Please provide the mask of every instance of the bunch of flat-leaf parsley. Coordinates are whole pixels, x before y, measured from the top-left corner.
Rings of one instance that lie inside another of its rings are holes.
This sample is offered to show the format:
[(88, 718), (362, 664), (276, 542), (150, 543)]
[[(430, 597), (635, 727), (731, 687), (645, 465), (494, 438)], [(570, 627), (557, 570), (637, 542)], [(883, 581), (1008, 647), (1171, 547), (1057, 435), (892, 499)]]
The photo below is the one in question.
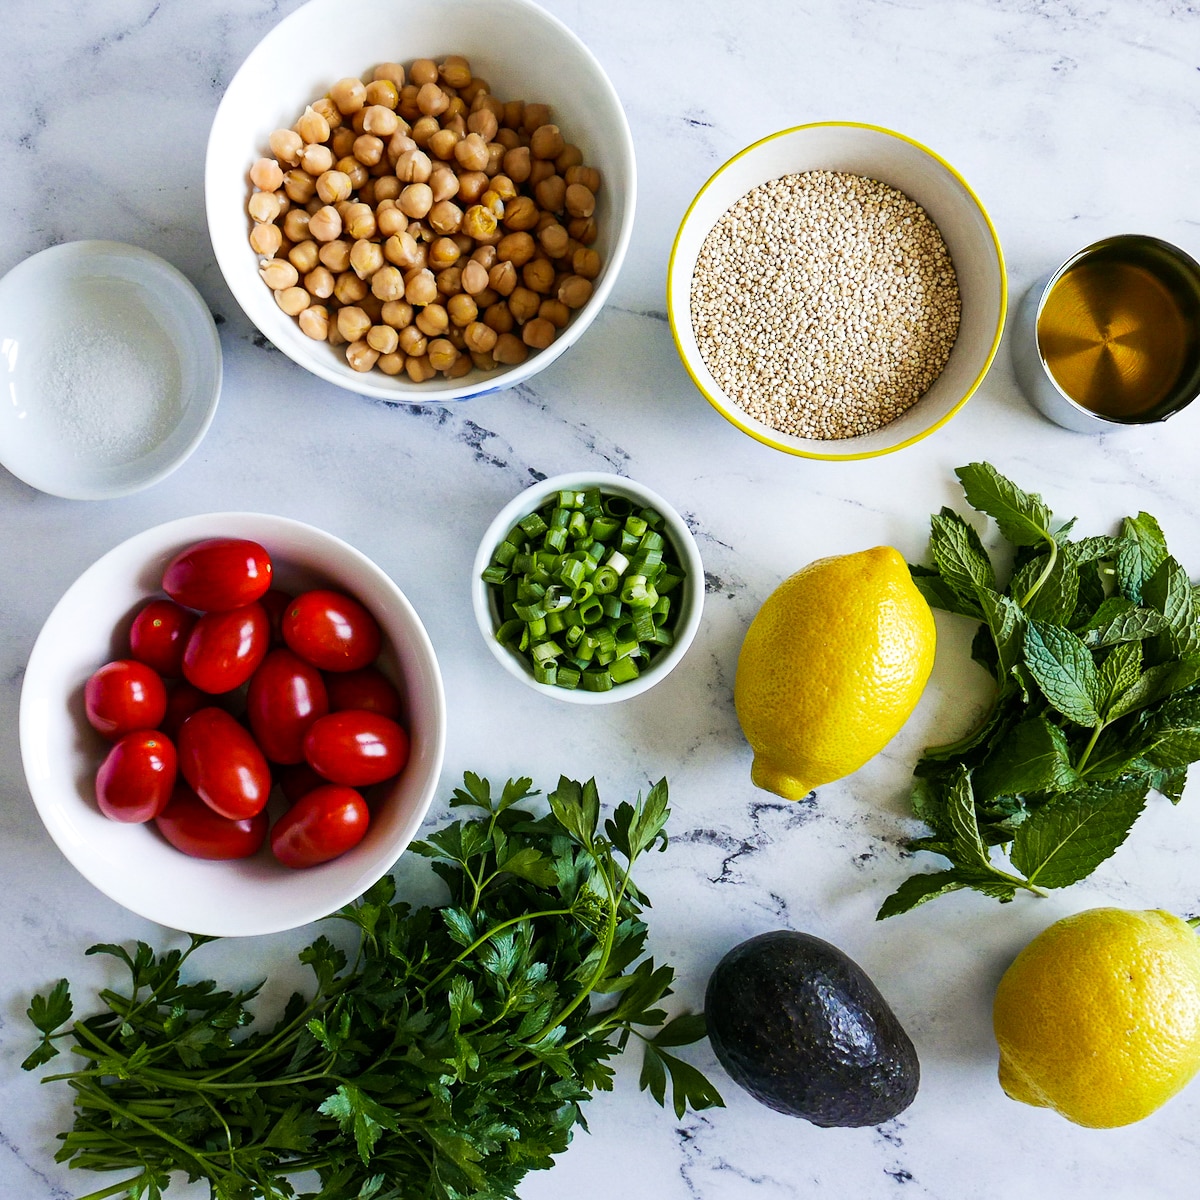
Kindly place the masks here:
[(658, 1002), (669, 993), (674, 971), (642, 955), (648, 929), (639, 916), (647, 901), (631, 880), (632, 864), (646, 849), (666, 845), (667, 785), (662, 780), (635, 804), (623, 803), (602, 823), (596, 785), (561, 779), (543, 816), (518, 805), (532, 795), (529, 779), (509, 781), (497, 798), (486, 781), (469, 774), (451, 804), (476, 811), (410, 848), (429, 858), (450, 889), (445, 905), (414, 909), (396, 900), (390, 876), (338, 915), (358, 928), (359, 946), (354, 962), (322, 936), (299, 955), (316, 975), (315, 995), (294, 995), (273, 1029), (233, 1036), (253, 1020), (245, 1007), (259, 988), (230, 993), (211, 981), (185, 982), (180, 970), (192, 951), (210, 939), (194, 936), (187, 951), (92, 946), (123, 961), (132, 975), (129, 991), (103, 990), (104, 1011), (75, 1022), (66, 979), (28, 1008), (43, 1040), (23, 1065), (30, 1070), (57, 1055), (56, 1040), (69, 1037), (83, 1067), (46, 1078), (66, 1080), (75, 1093), (75, 1121), (56, 1157), (74, 1167), (125, 1172), (124, 1180), (90, 1193), (86, 1200), (115, 1196), (158, 1198), (175, 1170), (208, 1182), (216, 1200), (254, 1200), (297, 1195), (289, 1175), (317, 1172), (320, 1200), (493, 1200), (510, 1196), (527, 1170), (545, 1168), (565, 1149), (592, 1091), (612, 1087), (610, 1060), (635, 1034), (645, 1045), (641, 1083), (662, 1104), (670, 1076), (676, 1113), (722, 1103), (701, 1073), (666, 1050), (704, 1036), (703, 1016), (686, 1014), (668, 1022)]
[(971, 652), (997, 682), (992, 706), (976, 730), (954, 744), (927, 749), (915, 769), (914, 810), (933, 832), (908, 844), (950, 859), (949, 869), (908, 878), (884, 903), (878, 916), (889, 917), (950, 891), (969, 887), (1008, 902), (1019, 889), (1037, 892), (1070, 885), (1085, 877), (1121, 845), (1153, 789), (1178, 802), (1190, 763), (1200, 758), (1200, 603), (1184, 569), (1169, 553), (1160, 526), (1147, 512), (1125, 518), (1117, 535), (1069, 539), (1073, 520), (1057, 526), (1040, 496), (1024, 492), (984, 462), (957, 469), (968, 503), (991, 517), (1014, 551), (1012, 574), (1004, 587), (974, 527), (948, 507), (932, 518), (931, 567), (910, 567), (916, 584), (932, 606), (981, 622)]

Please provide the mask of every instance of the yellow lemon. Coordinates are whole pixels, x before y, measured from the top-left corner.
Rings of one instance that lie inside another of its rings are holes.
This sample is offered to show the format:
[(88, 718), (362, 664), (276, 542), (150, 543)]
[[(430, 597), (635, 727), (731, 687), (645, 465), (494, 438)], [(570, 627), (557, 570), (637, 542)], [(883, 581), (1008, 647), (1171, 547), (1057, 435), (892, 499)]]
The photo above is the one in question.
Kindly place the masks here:
[(1143, 1119), (1183, 1088), (1200, 1068), (1200, 939), (1187, 923), (1167, 912), (1097, 908), (1060, 920), (1030, 942), (1002, 977), (994, 999), (993, 1024), (1000, 1052), (999, 1081), (1008, 1096), (1031, 1105), (1049, 1107), (1076, 1124), (1097, 1128), (1121, 1126)]
[(913, 583), (903, 557), (892, 547), (879, 548), (817, 560), (784, 581), (765, 601), (749, 627), (739, 656), (734, 695), (740, 725), (754, 752), (752, 780), (758, 786), (789, 799), (799, 800), (815, 787), (850, 774), (880, 751), (897, 733), (919, 700), (933, 665), (936, 632), (930, 608)]

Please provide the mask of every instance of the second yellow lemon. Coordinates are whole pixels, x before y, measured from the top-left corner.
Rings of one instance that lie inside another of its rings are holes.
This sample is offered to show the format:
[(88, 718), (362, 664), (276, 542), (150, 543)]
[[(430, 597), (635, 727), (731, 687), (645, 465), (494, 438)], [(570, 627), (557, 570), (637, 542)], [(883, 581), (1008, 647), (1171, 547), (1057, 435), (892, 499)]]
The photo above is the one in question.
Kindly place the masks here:
[(903, 557), (892, 547), (877, 547), (861, 552), (817, 560), (787, 579), (767, 598), (748, 629), (738, 661), (734, 698), (740, 725), (754, 752), (752, 778), (755, 785), (795, 801), (820, 785), (850, 774), (880, 751), (900, 729), (919, 700), (933, 666), (936, 631), (930, 607), (914, 586)]

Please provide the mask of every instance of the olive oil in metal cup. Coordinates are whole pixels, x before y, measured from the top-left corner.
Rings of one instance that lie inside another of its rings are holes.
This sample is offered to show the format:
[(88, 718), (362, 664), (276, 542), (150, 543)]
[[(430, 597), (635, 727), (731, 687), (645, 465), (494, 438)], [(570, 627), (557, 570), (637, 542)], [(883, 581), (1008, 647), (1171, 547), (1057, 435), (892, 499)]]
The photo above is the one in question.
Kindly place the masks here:
[(1172, 244), (1144, 235), (1119, 235), (1090, 245), (1033, 286), (1018, 306), (1012, 353), (1017, 380), (1029, 401), (1049, 419), (1066, 428), (1082, 432), (1102, 432), (1121, 426), (1153, 424), (1176, 414), (1200, 394), (1200, 264)]

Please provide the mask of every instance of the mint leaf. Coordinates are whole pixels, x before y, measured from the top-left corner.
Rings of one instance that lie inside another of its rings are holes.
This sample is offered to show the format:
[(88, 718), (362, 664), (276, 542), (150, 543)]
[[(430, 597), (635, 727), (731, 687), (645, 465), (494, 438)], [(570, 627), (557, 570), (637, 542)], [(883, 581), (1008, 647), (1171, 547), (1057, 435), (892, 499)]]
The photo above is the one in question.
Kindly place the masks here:
[(1145, 790), (1140, 788), (1110, 788), (1097, 784), (1091, 788), (1062, 795), (1032, 814), (1016, 831), (1010, 856), (1012, 862), (1031, 883), (1045, 888), (1060, 888), (1076, 883), (1087, 876), (1122, 844), (1145, 803)]
[(1006, 884), (993, 872), (960, 868), (955, 868), (932, 873), (910, 876), (884, 901), (875, 918), (881, 920), (904, 913), (928, 901), (957, 890), (971, 888), (992, 894), (1003, 901), (1012, 899), (1017, 884)]
[(1143, 735), (1150, 740), (1150, 745), (1142, 751), (1143, 757), (1155, 767), (1168, 769), (1183, 768), (1200, 759), (1200, 696), (1190, 695), (1169, 699), (1149, 717)]
[(998, 742), (982, 765), (974, 771), (972, 780), (977, 801), (987, 804), (1000, 795), (1018, 795), (1031, 792), (1066, 790), (1078, 784), (1078, 776), (1071, 764), (1067, 740), (1062, 730), (1042, 714), (1018, 724)]
[(944, 508), (931, 521), (930, 551), (942, 579), (961, 597), (969, 603), (974, 600), (976, 588), (994, 589), (996, 584), (994, 568), (975, 529), (950, 508)]
[(1140, 512), (1136, 518), (1126, 517), (1123, 522), (1116, 562), (1118, 585), (1125, 596), (1137, 603), (1142, 601), (1142, 586), (1151, 577), (1168, 554), (1165, 538), (1156, 519), (1148, 513)]
[(1105, 599), (1080, 633), (1087, 646), (1100, 647), (1132, 641), (1138, 641), (1162, 632), (1166, 627), (1166, 620), (1162, 614), (1150, 608), (1140, 607), (1125, 596), (1113, 596)]
[(1035, 545), (1042, 540), (1052, 540), (1053, 536), (1050, 530), (1052, 514), (1039, 495), (1024, 492), (987, 463), (973, 463), (956, 470), (967, 500), (973, 507), (991, 516), (1006, 539), (1017, 546)]
[(1101, 699), (1099, 676), (1091, 653), (1081, 639), (1066, 629), (1039, 622), (1031, 622), (1024, 641), (1024, 661), (1046, 697), (1055, 708), (1070, 720), (1085, 727), (1094, 726), (1102, 720), (1099, 711)]
[(929, 605), (933, 608), (955, 614), (977, 618), (980, 616), (977, 604), (961, 595), (943, 579), (937, 571), (909, 564), (909, 569), (914, 585)]
[(1100, 709), (1106, 715), (1125, 694), (1138, 683), (1142, 672), (1142, 650), (1140, 641), (1118, 643), (1099, 666)]
[(1193, 605), (1191, 584), (1181, 565), (1172, 556), (1167, 556), (1143, 585), (1143, 601), (1146, 606), (1161, 613), (1167, 627), (1161, 637), (1162, 645), (1157, 647), (1159, 657), (1194, 654), (1199, 647), (1196, 626), (1196, 615)]
[(977, 594), (985, 622), (995, 646), (998, 658), (998, 678), (1002, 680), (1010, 674), (1016, 665), (1023, 660), (1023, 644), (1027, 622), (1024, 612), (1009, 596), (982, 589)]

